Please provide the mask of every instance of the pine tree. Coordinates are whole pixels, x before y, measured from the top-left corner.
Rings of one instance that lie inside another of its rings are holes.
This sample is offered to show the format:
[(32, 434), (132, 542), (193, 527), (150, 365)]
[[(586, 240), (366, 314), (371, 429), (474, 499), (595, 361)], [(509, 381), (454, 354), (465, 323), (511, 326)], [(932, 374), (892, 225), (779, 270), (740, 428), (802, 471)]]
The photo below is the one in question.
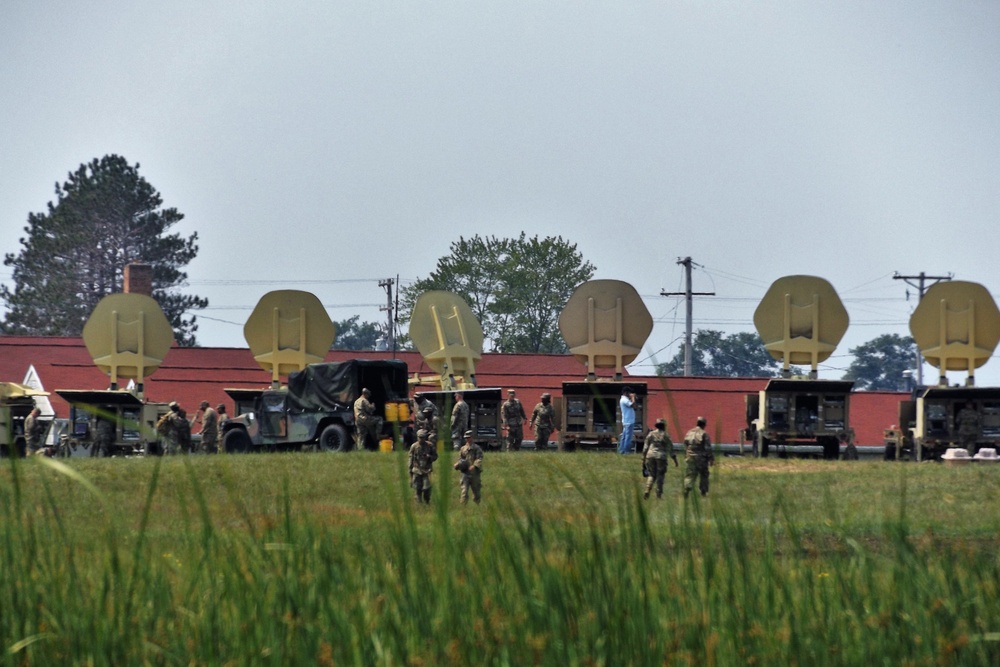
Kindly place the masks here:
[(8, 307), (0, 331), (13, 335), (78, 336), (95, 305), (104, 295), (122, 291), (124, 266), (132, 262), (153, 266), (153, 294), (172, 325), (179, 345), (195, 346), (196, 316), (185, 317), (186, 312), (207, 307), (208, 300), (179, 292), (188, 277), (182, 270), (198, 253), (197, 232), (186, 239), (167, 230), (184, 218), (175, 208), (162, 208), (162, 196), (138, 173), (139, 163), (132, 166), (121, 156), (109, 155), (82, 165), (62, 184), (55, 184), (56, 203), (49, 202), (47, 213), (30, 213), (20, 254), (6, 253), (3, 264), (13, 268), (14, 289), (0, 285), (0, 297)]

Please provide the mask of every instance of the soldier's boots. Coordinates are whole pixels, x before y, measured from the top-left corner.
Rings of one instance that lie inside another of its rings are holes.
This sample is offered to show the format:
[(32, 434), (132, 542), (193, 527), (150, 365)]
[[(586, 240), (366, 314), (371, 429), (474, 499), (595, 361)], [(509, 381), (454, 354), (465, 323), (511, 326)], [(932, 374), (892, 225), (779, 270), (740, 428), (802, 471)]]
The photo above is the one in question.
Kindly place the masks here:
[(426, 504), (430, 504), (431, 496), (431, 489), (426, 489), (424, 490), (423, 491), (423, 500)]
[(648, 489), (644, 492), (643, 496), (644, 500), (648, 500), (650, 495), (650, 490)]

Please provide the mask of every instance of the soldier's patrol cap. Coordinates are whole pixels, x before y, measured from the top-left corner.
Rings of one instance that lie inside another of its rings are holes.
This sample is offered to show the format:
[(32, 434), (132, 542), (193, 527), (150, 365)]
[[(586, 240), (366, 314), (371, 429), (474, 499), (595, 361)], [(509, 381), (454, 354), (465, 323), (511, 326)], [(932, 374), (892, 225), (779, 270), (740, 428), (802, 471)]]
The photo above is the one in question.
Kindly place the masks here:
[(206, 408), (210, 407), (210, 403), (206, 400), (205, 400), (201, 402), (200, 407), (202, 408)]
[(552, 396), (548, 393), (543, 393), (542, 395), (541, 393), (541, 398), (549, 398)]
[(508, 389), (507, 392), (509, 394), (515, 394), (515, 390), (513, 389)]
[(699, 416), (696, 421), (696, 423), (700, 426), (704, 426), (706, 423), (705, 417)]
[(660, 418), (656, 420), (655, 425), (657, 427), (661, 426), (666, 426), (666, 420), (662, 418)]
[(470, 437), (474, 436), (474, 431), (470, 430), (468, 430), (464, 433), (464, 437)]
[(225, 409), (225, 405), (220, 403), (220, 404), (217, 405), (216, 410), (223, 410)]
[(429, 436), (429, 434), (427, 430), (423, 429), (419, 429), (417, 432), (417, 436), (419, 440), (426, 440)]
[(179, 409), (180, 408), (179, 404), (175, 401), (171, 401), (168, 406), (170, 409), (175, 411)]

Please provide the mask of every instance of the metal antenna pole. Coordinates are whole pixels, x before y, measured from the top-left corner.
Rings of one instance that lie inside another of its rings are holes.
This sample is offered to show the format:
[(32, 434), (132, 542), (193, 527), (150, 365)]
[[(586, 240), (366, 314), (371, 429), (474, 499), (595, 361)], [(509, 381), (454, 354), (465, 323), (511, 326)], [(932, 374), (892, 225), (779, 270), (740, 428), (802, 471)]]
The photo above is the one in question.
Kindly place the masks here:
[(686, 323), (684, 357), (684, 376), (692, 376), (692, 341), (693, 319), (693, 296), (714, 296), (715, 292), (692, 292), (692, 269), (693, 263), (691, 257), (686, 257), (682, 259), (678, 259), (677, 263), (685, 266), (686, 287), (684, 292), (661, 292), (661, 296), (686, 296)]
[[(907, 276), (901, 275), (895, 271), (892, 279), (903, 280), (909, 285), (918, 289), (918, 304), (922, 299), (926, 291), (925, 284), (929, 279), (934, 281), (931, 285), (935, 284), (940, 281), (944, 281), (951, 280), (954, 275), (950, 273), (946, 276), (928, 276), (923, 272), (915, 276)], [(923, 358), (919, 348), (917, 351), (917, 386), (921, 387), (924, 385), (923, 380)], [(910, 282), (914, 280), (920, 281), (918, 283)]]
[(384, 307), (380, 307), (380, 310), (387, 312), (387, 349), (395, 350), (395, 334), (393, 310), (393, 299), (392, 292), (394, 281), (391, 277), (378, 282), (379, 286), (385, 289), (387, 294), (387, 305)]

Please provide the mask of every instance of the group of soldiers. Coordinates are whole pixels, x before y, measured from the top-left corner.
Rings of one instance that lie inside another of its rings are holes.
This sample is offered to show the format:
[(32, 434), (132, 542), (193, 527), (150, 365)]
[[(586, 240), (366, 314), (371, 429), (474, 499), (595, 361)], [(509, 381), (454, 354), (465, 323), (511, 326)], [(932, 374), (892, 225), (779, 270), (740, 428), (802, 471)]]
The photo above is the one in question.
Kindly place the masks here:
[[(417, 502), (430, 503), (432, 465), (438, 458), (436, 443), (440, 425), (437, 408), (430, 400), (418, 392), (411, 403), (417, 439), (409, 447), (408, 467)], [(457, 443), (461, 433), (463, 445), (453, 447), (460, 452), (453, 468), (460, 473), (460, 501), (466, 504), (470, 495), (476, 503), (480, 503), (483, 450), (474, 440), (474, 431), (469, 429), (469, 408), (461, 393), (456, 393), (450, 424), (453, 443)], [(529, 420), (515, 390), (509, 389), (507, 400), (501, 405), (501, 421), (506, 434), (506, 451), (519, 451), (524, 437), (524, 422), (535, 431), (535, 451), (544, 451), (548, 446), (549, 437), (555, 428), (555, 417), (550, 394), (543, 393)], [(699, 416), (694, 427), (684, 437), (685, 454), (684, 497), (688, 496), (697, 482), (701, 497), (709, 493), (709, 468), (714, 465), (714, 454), (710, 437), (705, 430), (706, 420)], [(679, 466), (672, 442), (666, 430), (666, 420), (660, 418), (646, 437), (642, 453), (643, 474), (646, 478), (644, 498), (648, 499), (654, 487), (658, 498), (662, 498), (664, 481), (669, 459)], [(367, 396), (363, 393), (359, 402)]]
[[(223, 445), (219, 438), (224, 422), (228, 418), (224, 404), (219, 404), (214, 410), (208, 401), (202, 401), (195, 417), (189, 420), (185, 410), (175, 401), (169, 403), (169, 410), (157, 421), (156, 430), (159, 437), (159, 445), (161, 449), (157, 454), (173, 455), (198, 452), (206, 454), (223, 453)], [(198, 447), (194, 446), (192, 436), (192, 426), (201, 423), (200, 443)]]

